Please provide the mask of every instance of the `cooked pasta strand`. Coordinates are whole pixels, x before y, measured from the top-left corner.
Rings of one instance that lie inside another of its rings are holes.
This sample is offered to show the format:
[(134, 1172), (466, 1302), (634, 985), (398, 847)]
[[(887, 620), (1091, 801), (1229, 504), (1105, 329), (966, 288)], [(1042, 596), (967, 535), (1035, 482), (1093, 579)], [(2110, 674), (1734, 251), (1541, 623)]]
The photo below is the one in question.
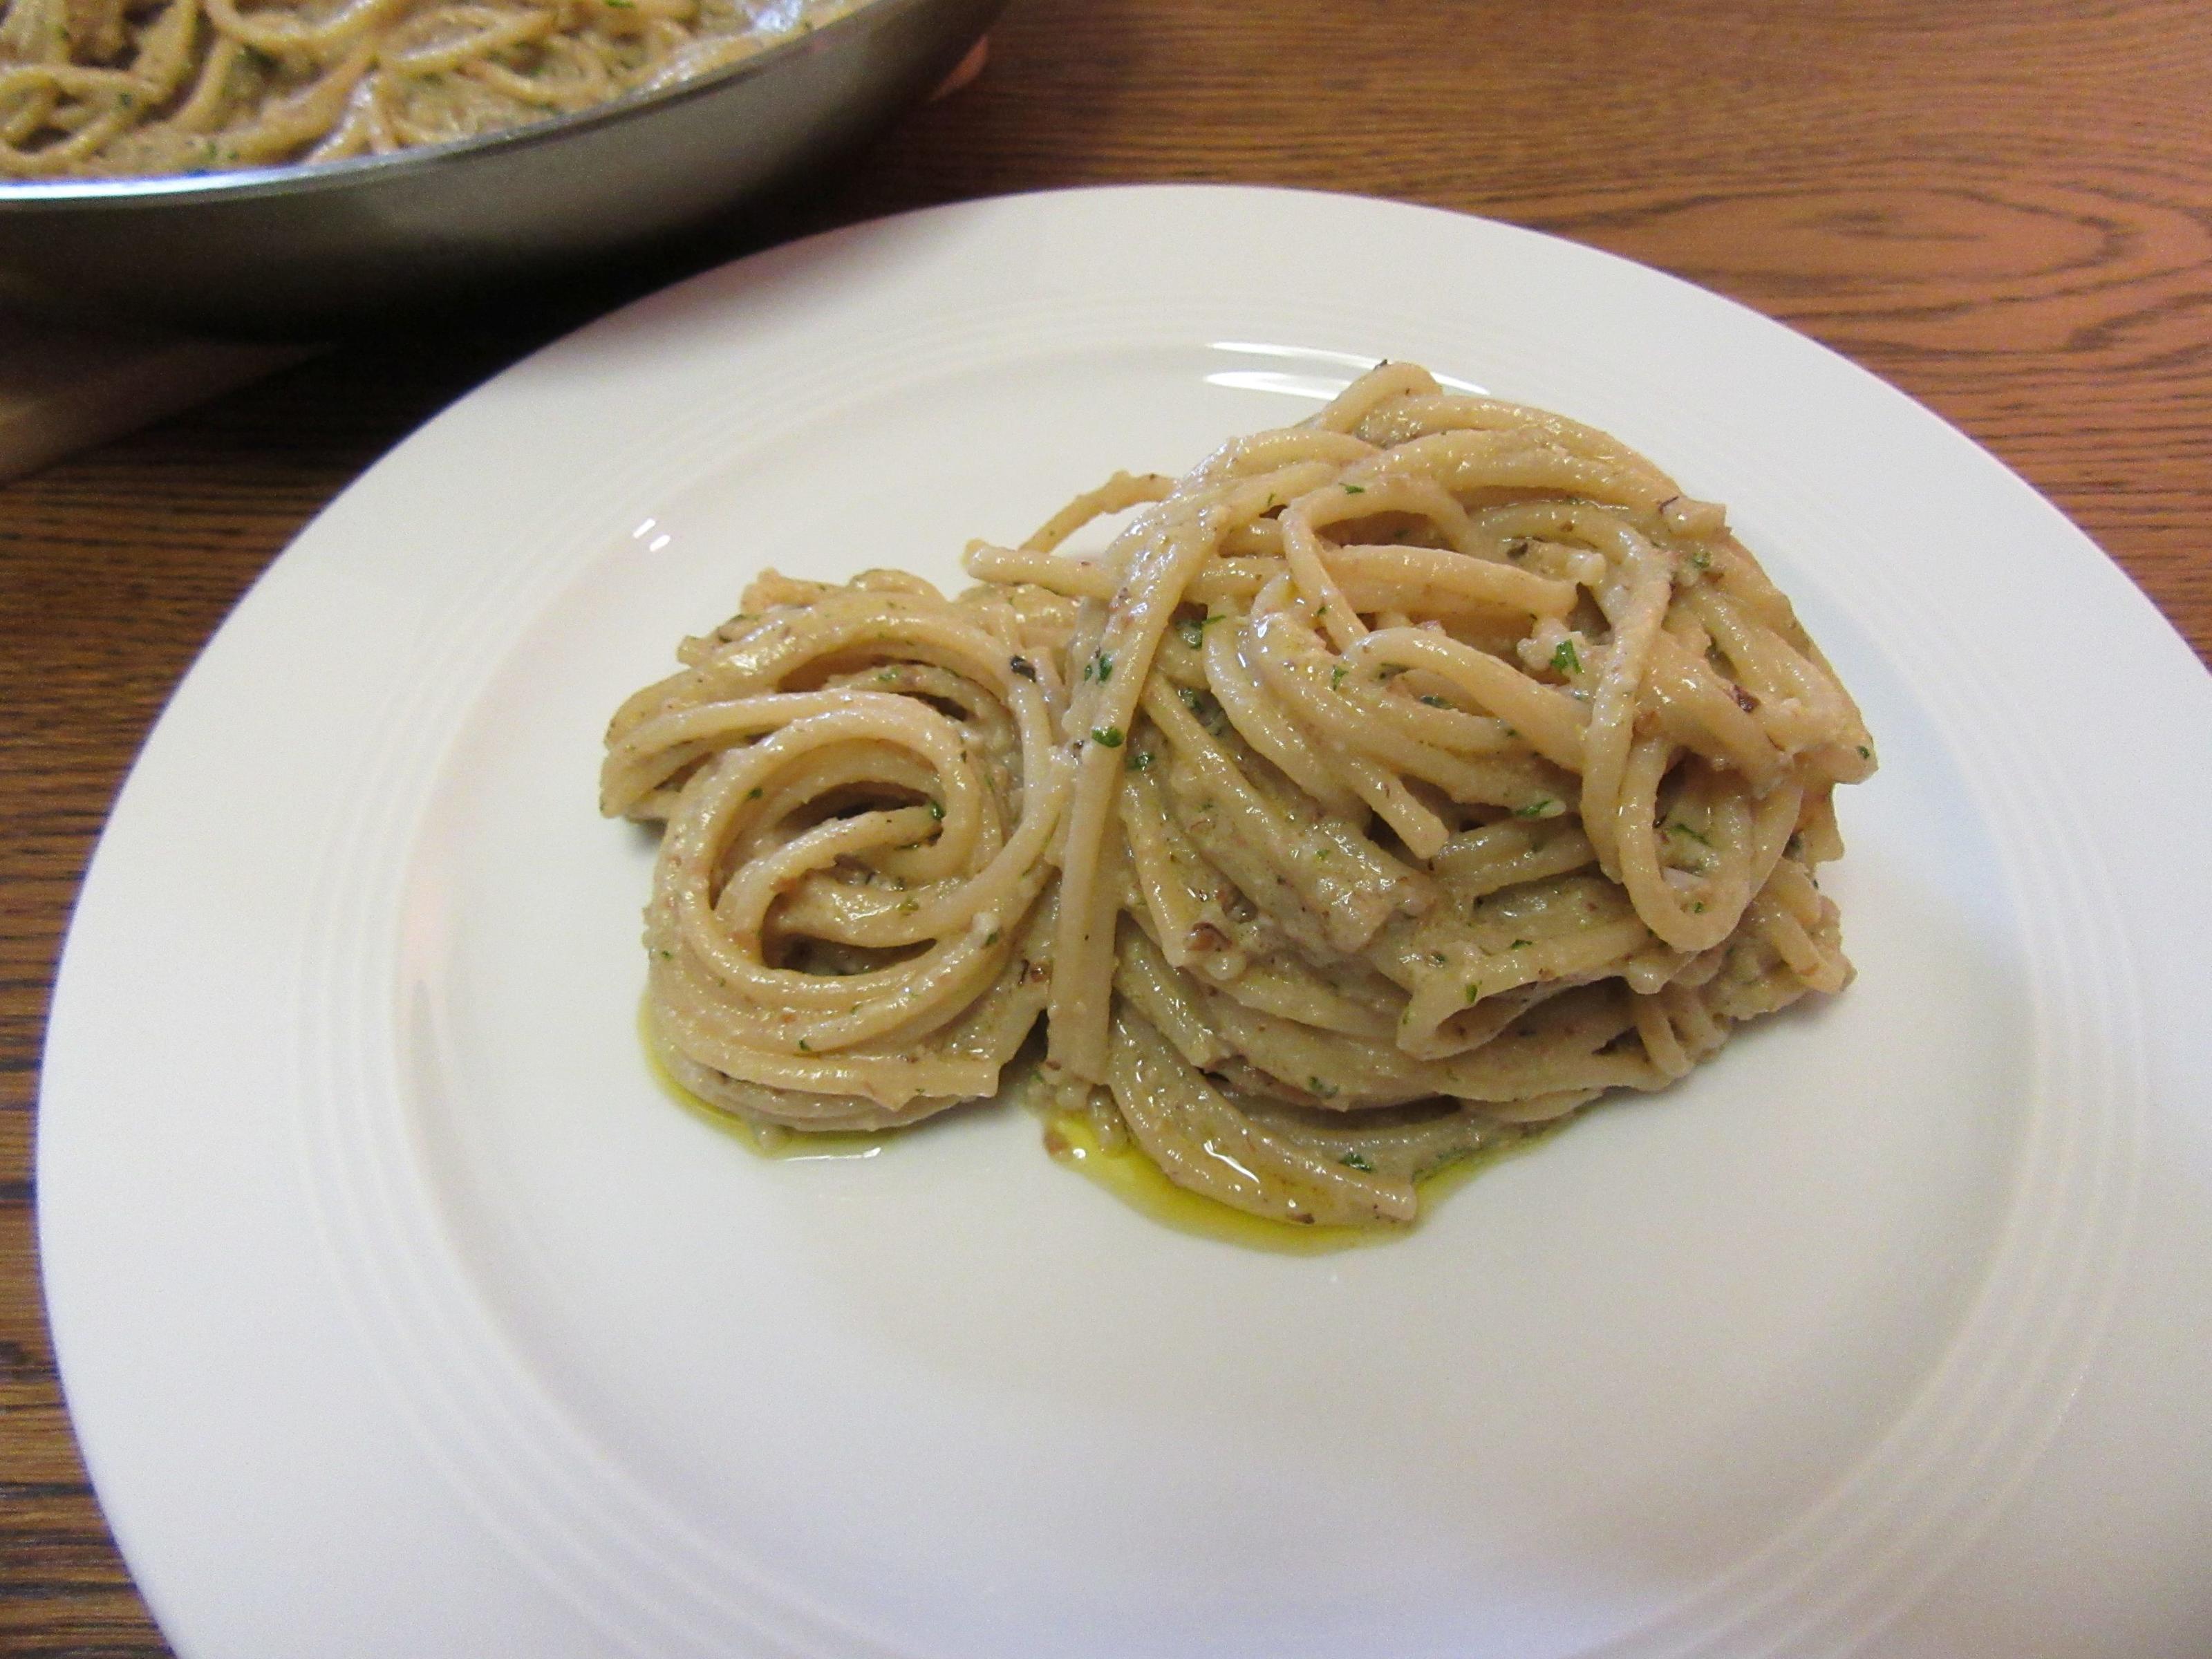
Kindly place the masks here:
[(27, 179), (200, 173), (342, 157), (494, 132), (718, 69), (855, 9), (859, 0), (0, 0), (0, 178)]
[[(682, 648), (683, 670), (626, 702), (608, 732), (604, 808), (666, 823), (647, 920), (653, 1041), (681, 1081), (727, 1110), (800, 1129), (899, 1124), (993, 1092), (1042, 1014), (1048, 1093), (1196, 1192), (1287, 1222), (1400, 1225), (1418, 1213), (1419, 1174), (1621, 1088), (1660, 1089), (1715, 1054), (1735, 1025), (1851, 976), (1816, 866), (1839, 854), (1832, 788), (1872, 771), (1873, 749), (1852, 701), (1723, 518), (1608, 436), (1543, 411), (1444, 392), (1419, 368), (1379, 368), (1306, 424), (1231, 443), (1182, 480), (1117, 473), (1016, 549), (970, 548), (975, 588), (956, 598), (887, 572), (836, 586), (763, 577), (731, 623)], [(1077, 529), (1128, 515), (1103, 556), (1060, 550)]]

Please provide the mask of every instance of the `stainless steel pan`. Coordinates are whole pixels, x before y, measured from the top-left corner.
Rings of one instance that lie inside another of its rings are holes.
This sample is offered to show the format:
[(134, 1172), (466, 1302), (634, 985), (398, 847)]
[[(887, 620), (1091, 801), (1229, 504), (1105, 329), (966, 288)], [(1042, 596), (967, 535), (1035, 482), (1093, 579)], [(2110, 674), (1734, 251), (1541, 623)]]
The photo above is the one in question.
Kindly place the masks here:
[(864, 138), (926, 95), (989, 24), (1006, 0), (873, 0), (854, 12), (702, 80), (486, 137), (378, 157), (226, 174), (0, 185), (0, 300), (230, 333), (301, 335), (603, 259), (617, 250), (702, 223)]

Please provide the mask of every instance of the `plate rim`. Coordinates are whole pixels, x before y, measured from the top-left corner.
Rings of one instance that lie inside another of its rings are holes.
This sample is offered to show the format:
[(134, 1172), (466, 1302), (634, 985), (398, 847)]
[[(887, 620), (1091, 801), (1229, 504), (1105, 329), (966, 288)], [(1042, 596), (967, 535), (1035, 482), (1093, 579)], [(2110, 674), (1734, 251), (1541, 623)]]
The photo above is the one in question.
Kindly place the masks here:
[[(224, 640), (242, 638), (249, 620), (283, 599), (263, 600), (264, 591), (277, 593), (289, 579), (286, 573), (319, 554), (325, 538), (317, 534), (326, 521), (367, 490), (389, 489), (416, 462), (411, 457), (434, 454), (441, 427), (450, 433), (449, 422), (465, 422), (463, 410), (483, 410), (501, 395), (494, 389), (529, 386), (531, 375), (541, 375), (566, 353), (586, 352), (619, 337), (641, 307), (668, 303), (670, 295), (702, 293), (702, 285), (728, 280), (725, 273), (738, 267), (724, 267), (722, 271), (708, 272), (584, 328), (527, 358), (469, 395), (401, 444), (352, 484), (310, 523), (248, 592), (203, 651), (150, 732), (145, 746), (120, 792), (88, 871), (78, 901), (78, 915), (82, 915), (115, 878), (103, 878), (101, 860), (108, 854), (110, 833), (118, 823), (127, 826), (148, 809), (132, 805), (143, 765), (161, 749), (171, 714), (185, 699), (188, 689), (201, 680), (204, 665), (213, 663), (210, 676), (226, 667), (224, 653), (236, 653), (237, 647), (225, 647)], [(53, 1297), (53, 1285), (67, 1282), (74, 1270), (70, 1252), (82, 1247), (70, 1243), (60, 1207), (46, 1201), (50, 1191), (82, 1193), (82, 1184), (71, 1188), (72, 1176), (65, 1175), (57, 1187), (50, 1187), (46, 1179), (50, 1159), (64, 1160), (68, 1151), (64, 1139), (73, 1133), (71, 1111), (82, 1113), (90, 1108), (64, 1106), (57, 1116), (51, 1103), (67, 1099), (74, 1074), (64, 1040), (74, 1042), (80, 1001), (93, 994), (80, 984), (85, 970), (70, 967), (76, 942), (76, 923), (74, 920), (57, 981), (46, 1040), (46, 1062), (42, 1070), (37, 1122), (37, 1155), (40, 1180), (39, 1229), (58, 1361), (62, 1371), (64, 1392), (71, 1400), (73, 1419), (88, 1463), (98, 1465), (93, 1438), (74, 1409), (78, 1389), (71, 1382), (72, 1352), (79, 1350), (75, 1338), (64, 1335), (64, 1328), (72, 1326), (81, 1307), (66, 1316)], [(800, 259), (804, 251), (830, 240), (884, 234), (885, 226), (945, 224), (965, 215), (978, 219), (1038, 204), (1048, 212), (1075, 198), (1099, 201), (1110, 195), (1154, 200), (1168, 193), (1192, 200), (1194, 193), (1210, 198), (1225, 194), (1246, 201), (1258, 195), (1357, 205), (1354, 213), (1377, 207), (1393, 213), (1412, 212), (1449, 222), (1469, 221), (1472, 217), (1437, 208), (1414, 208), (1367, 198), (1338, 196), (1327, 192), (1204, 185), (1096, 186), (1073, 191), (1044, 191), (927, 209), (871, 225), (851, 227), (738, 263), (739, 266), (759, 267), (760, 262)], [(1492, 221), (1475, 220), (1472, 222), (1549, 244), (1575, 248), (1577, 257), (1587, 255), (1636, 270), (1644, 278), (1657, 277), (1698, 297), (1700, 302), (1718, 301), (1765, 328), (1781, 328), (1907, 405), (1933, 422), (1938, 418), (1845, 359), (1771, 319), (1674, 277), (1591, 249)], [(1977, 455), (2002, 470), (2015, 489), (2023, 492), (2057, 520), (2075, 543), (2095, 556), (2095, 566), (2119, 575), (2126, 588), (2156, 622), (2173, 651), (2160, 653), (2162, 660), (2177, 652), (2196, 675), (2195, 692), (2202, 700), (2211, 682), (2171, 625), (2149, 607), (2138, 588), (2053, 507), (2003, 464), (1947, 425), (1945, 428)], [(119, 1539), (137, 1529), (136, 1522), (110, 1516)], [(95, 1483), (106, 1493), (107, 1487), (95, 1467)], [(57, 1076), (64, 1080), (58, 1092), (51, 1085)], [(132, 1557), (132, 1546), (126, 1545), (126, 1557)]]

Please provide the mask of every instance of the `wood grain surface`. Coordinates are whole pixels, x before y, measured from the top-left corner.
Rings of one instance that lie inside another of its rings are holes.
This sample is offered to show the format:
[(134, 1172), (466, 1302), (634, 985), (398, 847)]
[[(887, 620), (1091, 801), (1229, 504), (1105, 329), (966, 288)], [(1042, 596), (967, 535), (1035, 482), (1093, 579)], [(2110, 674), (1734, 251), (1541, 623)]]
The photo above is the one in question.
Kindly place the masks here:
[(532, 297), (499, 319), (439, 319), (352, 343), (197, 411), (0, 488), (0, 1652), (132, 1656), (167, 1653), (108, 1536), (69, 1432), (38, 1294), (31, 1153), (42, 1026), (60, 939), (88, 855), (115, 788), (165, 698), (228, 608), (314, 511), (434, 411), (549, 337), (681, 269), (769, 239), (943, 200), (1094, 182), (1204, 179), (1377, 193), (1499, 217), (1625, 254), (1718, 290), (1806, 331), (1883, 375), (1968, 431), (2059, 504), (2128, 570), (2203, 657), (2212, 645), (2212, 8), (2190, 0), (1014, 0), (975, 84), (919, 113), (798, 204), (702, 240), (681, 262)]

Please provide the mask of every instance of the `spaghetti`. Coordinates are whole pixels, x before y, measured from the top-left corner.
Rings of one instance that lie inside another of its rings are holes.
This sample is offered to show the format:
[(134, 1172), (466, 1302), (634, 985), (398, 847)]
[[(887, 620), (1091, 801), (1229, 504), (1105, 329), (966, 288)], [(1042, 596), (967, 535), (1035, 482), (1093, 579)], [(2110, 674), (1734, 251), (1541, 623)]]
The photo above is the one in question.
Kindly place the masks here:
[(6, 0), (0, 14), (0, 176), (37, 177), (182, 173), (333, 160), (469, 137), (587, 108), (626, 94), (656, 89), (737, 63), (781, 40), (852, 10), (861, 0), (282, 0), (249, 6), (240, 0)]
[[(1304, 424), (1231, 442), (1182, 480), (1116, 475), (1018, 548), (970, 547), (975, 589), (951, 599), (915, 578), (876, 572), (842, 587), (763, 577), (734, 620), (682, 649), (683, 672), (633, 696), (611, 726), (602, 809), (665, 823), (647, 927), (653, 1042), (673, 1073), (703, 1099), (753, 1119), (805, 1129), (893, 1127), (994, 1093), (1043, 1014), (1040, 1083), (1109, 1146), (1133, 1144), (1176, 1184), (1289, 1223), (1407, 1223), (1422, 1173), (1567, 1115), (1613, 1088), (1660, 1089), (1717, 1051), (1738, 1024), (1850, 978), (1816, 866), (1841, 854), (1830, 793), (1873, 771), (1872, 745), (1852, 701), (1716, 505), (1694, 501), (1611, 437), (1548, 413), (1443, 391), (1419, 368), (1382, 365)], [(1101, 556), (1062, 550), (1094, 517), (1138, 509)]]

